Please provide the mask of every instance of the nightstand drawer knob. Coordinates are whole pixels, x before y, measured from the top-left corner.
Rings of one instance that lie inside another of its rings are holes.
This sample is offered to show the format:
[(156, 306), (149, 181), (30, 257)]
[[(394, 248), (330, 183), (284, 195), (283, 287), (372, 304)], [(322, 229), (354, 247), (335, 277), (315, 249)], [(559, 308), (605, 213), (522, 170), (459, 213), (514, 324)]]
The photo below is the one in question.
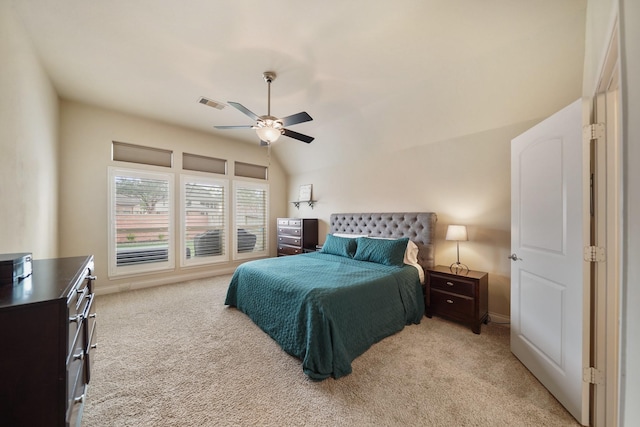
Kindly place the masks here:
[(455, 302), (453, 300), (449, 299), (447, 299), (446, 302), (450, 304), (452, 304)]
[(448, 281), (445, 283), (449, 286), (454, 286), (454, 284), (452, 282)]

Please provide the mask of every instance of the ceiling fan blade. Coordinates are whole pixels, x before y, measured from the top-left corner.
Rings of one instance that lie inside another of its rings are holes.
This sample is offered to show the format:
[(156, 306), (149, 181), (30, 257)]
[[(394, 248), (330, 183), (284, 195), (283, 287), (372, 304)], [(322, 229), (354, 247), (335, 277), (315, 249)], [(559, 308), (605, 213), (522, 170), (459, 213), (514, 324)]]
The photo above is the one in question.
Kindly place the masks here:
[(214, 126), (214, 128), (219, 129), (238, 129), (251, 128), (254, 126), (252, 125), (239, 125), (235, 126)]
[(314, 139), (315, 138), (307, 135), (306, 135), (287, 129), (283, 129), (283, 135), (292, 138), (299, 140), (306, 143), (311, 143)]
[(246, 115), (254, 120), (259, 120), (259, 116), (258, 116), (254, 113), (245, 107), (241, 104), (236, 102), (233, 102), (229, 101), (228, 104), (234, 107)]
[(285, 117), (280, 119), (283, 123), (284, 126), (288, 126), (293, 125), (300, 123), (311, 121), (313, 120), (311, 116), (307, 113), (305, 112), (301, 112), (296, 114)]

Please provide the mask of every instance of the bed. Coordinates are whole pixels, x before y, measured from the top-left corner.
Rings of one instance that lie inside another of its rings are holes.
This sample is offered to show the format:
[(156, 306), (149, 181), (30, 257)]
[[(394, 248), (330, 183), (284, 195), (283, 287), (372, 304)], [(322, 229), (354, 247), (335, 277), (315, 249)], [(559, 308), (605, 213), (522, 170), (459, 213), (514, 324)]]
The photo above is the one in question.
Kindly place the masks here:
[(332, 214), (330, 218), (330, 230), (321, 251), (291, 256), (265, 259), (247, 262), (237, 268), (229, 284), (225, 304), (236, 308), (248, 315), (261, 329), (269, 335), (288, 353), (302, 360), (303, 372), (313, 380), (322, 380), (330, 377), (339, 378), (352, 372), (351, 362), (378, 341), (401, 330), (407, 325), (420, 323), (425, 311), (420, 270), (434, 267), (434, 240), (436, 217), (435, 213), (358, 213), (354, 214)]

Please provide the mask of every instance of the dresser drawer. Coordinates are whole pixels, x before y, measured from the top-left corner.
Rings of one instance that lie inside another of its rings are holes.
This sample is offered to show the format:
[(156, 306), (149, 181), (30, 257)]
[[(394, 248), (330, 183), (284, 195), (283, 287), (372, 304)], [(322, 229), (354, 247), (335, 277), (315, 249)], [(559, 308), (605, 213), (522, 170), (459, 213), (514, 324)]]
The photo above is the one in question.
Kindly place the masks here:
[(278, 230), (278, 234), (279, 236), (283, 235), (301, 237), (302, 233), (302, 232), (301, 228), (285, 227), (279, 227)]
[(476, 296), (476, 282), (462, 278), (454, 278), (450, 276), (443, 276), (433, 273), (430, 277), (430, 285), (432, 289), (438, 289), (457, 294), (472, 297)]
[(278, 237), (278, 243), (281, 244), (285, 244), (294, 246), (299, 247), (301, 247), (301, 238), (292, 236), (286, 236), (282, 235)]
[(69, 406), (73, 404), (73, 401), (76, 396), (76, 391), (79, 383), (84, 383), (84, 347), (82, 334), (77, 334), (79, 335), (75, 341), (72, 351), (69, 354), (67, 360), (67, 379), (66, 383), (67, 387), (67, 398), (69, 402)]
[(88, 284), (86, 280), (78, 283), (74, 286), (69, 294), (67, 301), (69, 316), (72, 317), (78, 314), (82, 314), (84, 307), (86, 294), (87, 296), (89, 292)]
[(77, 426), (84, 404), (86, 388), (86, 385), (83, 381), (81, 376), (79, 376), (76, 383), (74, 388), (67, 403), (66, 425), (71, 426)]
[(474, 312), (474, 299), (467, 297), (453, 294), (432, 289), (431, 296), (431, 307), (434, 313), (446, 313), (450, 316), (462, 319), (469, 319), (473, 318)]
[(96, 320), (95, 294), (91, 294), (89, 298), (90, 303), (87, 306), (84, 318), (83, 337), (85, 363), (84, 372), (84, 380), (87, 385), (90, 381), (91, 371), (91, 366), (93, 361), (95, 350), (97, 347)]
[(82, 315), (75, 315), (77, 316), (70, 317), (68, 327), (68, 338), (67, 359), (69, 360), (70, 357), (74, 352), (77, 353), (79, 344), (81, 342), (82, 338), (81, 334), (82, 330)]
[(299, 227), (303, 224), (301, 219), (293, 219), (279, 218), (278, 221), (278, 225), (287, 226)]
[(278, 254), (281, 255), (295, 255), (299, 254), (303, 252), (301, 248), (283, 245), (278, 245)]

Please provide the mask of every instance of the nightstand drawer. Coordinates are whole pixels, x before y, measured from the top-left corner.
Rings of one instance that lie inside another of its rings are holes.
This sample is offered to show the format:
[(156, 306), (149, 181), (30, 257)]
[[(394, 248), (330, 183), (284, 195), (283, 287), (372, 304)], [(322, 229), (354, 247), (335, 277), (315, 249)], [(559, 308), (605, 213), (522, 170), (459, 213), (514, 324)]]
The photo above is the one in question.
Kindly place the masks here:
[(431, 282), (430, 281), (431, 288), (438, 289), (457, 294), (464, 295), (471, 297), (475, 297), (475, 282), (470, 280), (465, 280), (464, 278), (452, 277), (451, 275), (447, 276), (443, 276), (433, 273), (430, 278)]
[(431, 307), (435, 313), (446, 313), (451, 316), (463, 319), (472, 319), (474, 314), (474, 299), (472, 298), (453, 294), (432, 289), (431, 296)]

